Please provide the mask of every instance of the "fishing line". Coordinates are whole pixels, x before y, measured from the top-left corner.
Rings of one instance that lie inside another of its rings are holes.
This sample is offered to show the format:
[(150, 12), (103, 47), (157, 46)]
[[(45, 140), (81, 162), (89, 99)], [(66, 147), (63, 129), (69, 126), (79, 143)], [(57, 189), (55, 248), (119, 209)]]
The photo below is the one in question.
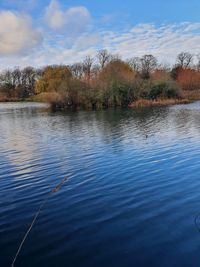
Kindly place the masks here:
[(68, 177), (65, 177), (61, 182), (48, 193), (46, 197), (42, 202), (32, 221), (32, 222), (25, 234), (19, 246), (12, 263), (11, 267), (14, 267), (14, 265), (20, 252), (25, 241), (34, 225), (42, 209), (51, 195), (58, 192), (61, 188), (65, 182), (66, 180), (67, 182)]
[(200, 225), (198, 224), (198, 220), (200, 217), (200, 213), (199, 213), (195, 216), (194, 221), (194, 223), (198, 231), (200, 232)]

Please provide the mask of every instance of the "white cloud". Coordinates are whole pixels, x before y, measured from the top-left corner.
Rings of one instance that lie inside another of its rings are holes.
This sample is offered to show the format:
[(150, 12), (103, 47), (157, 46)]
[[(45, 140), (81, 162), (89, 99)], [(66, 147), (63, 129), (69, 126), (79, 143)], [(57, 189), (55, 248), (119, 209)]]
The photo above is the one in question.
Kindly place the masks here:
[(153, 54), (162, 62), (173, 64), (177, 54), (183, 51), (187, 51), (196, 54), (200, 53), (200, 23), (188, 23), (170, 24), (163, 24), (159, 26), (152, 24), (139, 24), (133, 27), (119, 31), (115, 31), (96, 28), (85, 32), (71, 41), (71, 38), (64, 34), (57, 34), (53, 33), (48, 35), (46, 33), (43, 46), (36, 50), (30, 55), (18, 56), (3, 59), (0, 63), (2, 68), (5, 68), (5, 65), (15, 66), (20, 64), (22, 66), (30, 65), (37, 66), (41, 66), (49, 64), (69, 64), (77, 61), (81, 61), (86, 55), (94, 55), (98, 49), (106, 48), (111, 52), (115, 54), (120, 54), (124, 59), (136, 56), (141, 56), (145, 54)]
[(0, 14), (0, 54), (5, 55), (13, 54), (18, 53), (24, 52), (33, 47), (34, 47), (39, 44), (42, 40), (41, 34), (38, 30), (33, 28), (31, 18), (27, 16), (16, 14), (10, 11), (1, 11)]
[(89, 12), (86, 8), (82, 6), (72, 7), (68, 9), (62, 10), (60, 5), (59, 4), (56, 0), (52, 0), (49, 5), (46, 9), (45, 16), (45, 20), (48, 26), (52, 29), (56, 31), (61, 30), (66, 32), (71, 35), (78, 34), (87, 28), (91, 21), (91, 16)]
[(88, 35), (83, 35), (78, 38), (77, 39), (73, 47), (75, 49), (79, 51), (84, 50), (89, 48), (87, 47), (93, 47), (98, 46), (101, 42), (102, 41), (101, 37), (97, 34), (89, 34), (91, 35), (86, 34)]
[(165, 24), (158, 26), (153, 25), (155, 24), (139, 24), (133, 27), (122, 32), (112, 32), (102, 31), (101, 35), (103, 39), (103, 46), (110, 50), (120, 54), (125, 58), (136, 56), (141, 56), (145, 54), (153, 54), (158, 57), (158, 59), (162, 61), (166, 61), (170, 63), (174, 63), (176, 55), (182, 51), (186, 51), (190, 52), (194, 54), (200, 53), (200, 23), (188, 23), (172, 24)]

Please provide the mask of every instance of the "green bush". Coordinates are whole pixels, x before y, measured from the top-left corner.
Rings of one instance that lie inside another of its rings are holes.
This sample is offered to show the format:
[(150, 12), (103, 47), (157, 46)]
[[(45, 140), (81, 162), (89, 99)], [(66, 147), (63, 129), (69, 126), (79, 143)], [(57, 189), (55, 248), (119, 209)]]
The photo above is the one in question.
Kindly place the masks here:
[(151, 87), (149, 92), (148, 97), (149, 99), (166, 98), (175, 98), (179, 97), (179, 95), (178, 88), (171, 83), (167, 82), (161, 82), (161, 83), (154, 85)]

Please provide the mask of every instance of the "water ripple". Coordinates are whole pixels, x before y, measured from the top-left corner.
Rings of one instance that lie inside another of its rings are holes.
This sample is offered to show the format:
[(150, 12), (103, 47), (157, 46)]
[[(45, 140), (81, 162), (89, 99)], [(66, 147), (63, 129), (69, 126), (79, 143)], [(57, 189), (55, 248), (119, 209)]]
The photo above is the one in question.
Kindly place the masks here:
[(38, 220), (26, 242), (15, 266), (44, 266), (53, 267), (58, 266), (81, 267), (113, 266), (117, 267), (142, 266), (186, 266), (195, 267), (199, 259), (200, 238), (193, 224), (194, 216), (200, 209), (200, 120), (199, 116), (200, 102), (187, 105), (135, 110), (116, 110), (87, 112), (83, 111), (51, 114), (45, 105), (34, 103), (12, 103), (0, 104), (0, 251), (0, 266), (9, 266), (19, 243), (39, 206), (49, 192), (64, 177), (68, 175), (69, 179), (61, 191), (51, 197), (39, 216)]

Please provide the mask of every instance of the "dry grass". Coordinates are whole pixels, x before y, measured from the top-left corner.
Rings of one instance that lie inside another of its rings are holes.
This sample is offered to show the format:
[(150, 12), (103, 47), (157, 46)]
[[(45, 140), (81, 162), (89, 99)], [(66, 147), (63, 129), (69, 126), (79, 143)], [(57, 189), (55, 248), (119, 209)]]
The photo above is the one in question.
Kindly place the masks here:
[(27, 98), (23, 98), (14, 96), (11, 96), (11, 97), (7, 95), (4, 93), (0, 93), (0, 102), (14, 102), (27, 101), (25, 102), (30, 101), (32, 101), (32, 98), (31, 97)]
[(188, 99), (192, 101), (200, 100), (200, 90), (191, 90), (189, 91), (183, 91), (182, 96), (183, 94), (183, 97)]
[(160, 99), (154, 100), (140, 99), (136, 101), (129, 105), (130, 108), (137, 108), (144, 107), (161, 106), (171, 105), (180, 104), (186, 104), (190, 103), (190, 100), (183, 98), (185, 99)]
[(54, 101), (59, 101), (60, 99), (60, 95), (58, 93), (54, 92), (45, 92), (38, 94), (32, 97), (31, 98), (32, 101), (41, 102), (46, 102), (50, 103)]
[(0, 93), (0, 102), (6, 102), (10, 101), (10, 98), (7, 97), (6, 94), (2, 93)]

